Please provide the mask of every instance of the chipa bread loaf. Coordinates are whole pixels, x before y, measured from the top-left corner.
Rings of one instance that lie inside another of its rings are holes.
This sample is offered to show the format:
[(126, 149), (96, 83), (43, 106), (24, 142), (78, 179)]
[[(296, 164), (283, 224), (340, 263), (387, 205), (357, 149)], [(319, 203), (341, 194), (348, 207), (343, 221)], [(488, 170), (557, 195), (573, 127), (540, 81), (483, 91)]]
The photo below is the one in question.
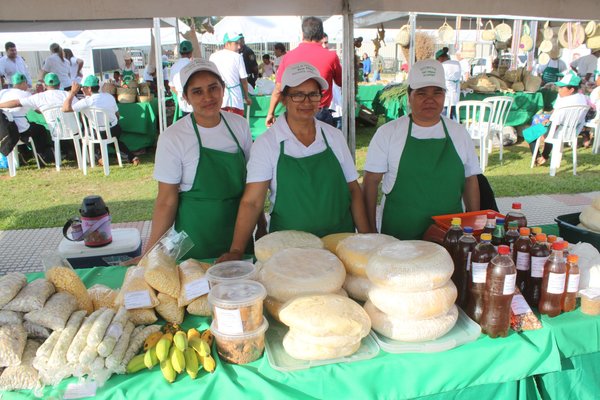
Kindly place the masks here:
[(365, 268), (372, 254), (383, 245), (399, 242), (399, 240), (391, 236), (380, 234), (356, 234), (339, 242), (337, 246), (336, 253), (344, 265), (348, 273), (358, 276), (366, 276)]
[(343, 287), (347, 292), (349, 297), (359, 301), (366, 301), (368, 297), (369, 290), (371, 289), (372, 285), (371, 281), (366, 277), (347, 274)]
[(336, 233), (325, 236), (321, 239), (323, 243), (325, 248), (335, 254), (337, 254), (336, 249), (339, 242), (351, 236), (357, 235), (354, 233)]
[(304, 248), (323, 249), (323, 242), (316, 236), (310, 233), (290, 230), (291, 231), (282, 231), (274, 232), (263, 237), (256, 241), (255, 246), (255, 255), (258, 261), (264, 262), (270, 259), (275, 254), (283, 249), (292, 248)]

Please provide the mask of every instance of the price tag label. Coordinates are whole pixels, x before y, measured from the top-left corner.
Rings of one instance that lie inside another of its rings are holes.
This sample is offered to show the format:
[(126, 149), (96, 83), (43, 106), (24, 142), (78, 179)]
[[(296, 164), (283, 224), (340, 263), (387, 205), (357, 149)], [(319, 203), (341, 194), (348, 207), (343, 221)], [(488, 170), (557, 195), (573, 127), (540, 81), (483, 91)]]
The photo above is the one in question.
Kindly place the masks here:
[(516, 268), (519, 270), (523, 271), (527, 271), (530, 269), (530, 265), (531, 259), (530, 254), (526, 252), (517, 252), (516, 264)]
[(146, 289), (141, 291), (135, 291), (124, 294), (124, 302), (125, 308), (128, 309), (147, 308), (152, 307), (152, 303), (151, 299), (150, 294)]
[(532, 256), (531, 259), (531, 277), (537, 278), (541, 278), (543, 277), (544, 265), (548, 257), (540, 257)]
[(209, 284), (207, 278), (200, 278), (189, 283), (184, 286), (186, 297), (186, 301), (190, 301), (208, 293), (209, 293)]
[(63, 398), (66, 399), (76, 399), (92, 397), (96, 396), (97, 386), (95, 381), (87, 381), (89, 382), (71, 383), (66, 388)]
[(488, 263), (479, 263), (473, 262), (472, 265), (472, 277), (473, 283), (485, 283), (486, 281), (486, 275), (487, 271)]
[(507, 295), (514, 294), (516, 281), (516, 274), (507, 274), (509, 275), (505, 275), (505, 277), (503, 289), (503, 295)]
[(550, 272), (549, 274), (548, 281), (547, 292), (553, 294), (561, 294), (565, 292), (565, 287), (566, 273), (559, 274)]
[(240, 334), (244, 333), (242, 321), (239, 309), (223, 309), (215, 306), (215, 315), (217, 322), (217, 330), (225, 334)]

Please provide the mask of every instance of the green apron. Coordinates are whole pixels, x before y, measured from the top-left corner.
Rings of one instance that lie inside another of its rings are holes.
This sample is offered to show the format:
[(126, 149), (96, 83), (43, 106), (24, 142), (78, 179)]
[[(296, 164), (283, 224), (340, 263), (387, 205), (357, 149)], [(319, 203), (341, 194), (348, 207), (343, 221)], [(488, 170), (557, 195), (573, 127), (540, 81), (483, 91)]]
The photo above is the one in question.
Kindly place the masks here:
[(397, 176), (392, 190), (386, 195), (382, 220), (381, 233), (391, 235), (402, 240), (410, 240), (421, 239), (426, 230), (432, 222), (431, 216), (462, 212), (461, 199), (465, 183), (464, 166), (454, 147), (443, 119), (441, 120), (445, 135), (444, 139), (417, 139), (412, 136), (412, 115), (410, 119), (406, 143), (399, 162)]
[(559, 78), (559, 74), (560, 72), (558, 66), (558, 61), (552, 60), (551, 61), (555, 61), (557, 66), (555, 67), (551, 67), (549, 66), (550, 62), (549, 62), (547, 67), (546, 67), (542, 73), (542, 78), (543, 82), (548, 83), (553, 82), (557, 82)]
[(200, 156), (192, 188), (188, 191), (179, 193), (179, 203), (174, 227), (178, 231), (184, 230), (194, 242), (194, 247), (186, 254), (185, 258), (205, 259), (217, 257), (230, 250), (239, 204), (245, 187), (246, 169), (246, 162), (244, 154), (236, 137), (222, 115), (221, 118), (238, 147), (238, 152), (231, 153), (203, 147), (201, 139), (193, 112), (190, 116), (199, 144)]
[(355, 232), (351, 211), (351, 197), (349, 188), (339, 161), (330, 147), (325, 135), (321, 129), (326, 148), (323, 152), (302, 158), (294, 158), (284, 153), (284, 140), (280, 144), (280, 152), (277, 165), (277, 190), (275, 203), (271, 213), (270, 226), (270, 232), (285, 230), (298, 230), (312, 233), (320, 237), (333, 233), (348, 232)]
[(134, 78), (134, 72), (131, 70), (123, 70), (122, 73), (122, 79), (123, 81), (128, 80), (133, 80)]

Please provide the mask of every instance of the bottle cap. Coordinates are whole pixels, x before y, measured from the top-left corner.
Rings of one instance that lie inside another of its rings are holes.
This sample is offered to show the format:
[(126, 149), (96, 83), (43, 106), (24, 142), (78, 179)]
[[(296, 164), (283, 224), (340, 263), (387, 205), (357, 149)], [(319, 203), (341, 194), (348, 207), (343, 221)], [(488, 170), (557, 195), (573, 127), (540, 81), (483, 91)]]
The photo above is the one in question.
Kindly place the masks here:
[(567, 261), (571, 263), (577, 263), (579, 258), (578, 255), (573, 254), (569, 254), (567, 257)]
[(557, 241), (557, 236), (555, 235), (548, 235), (547, 238), (548, 243), (552, 243), (551, 244)]
[(491, 235), (490, 233), (482, 233), (480, 237), (481, 241), (491, 241), (492, 236)]
[(486, 213), (487, 219), (495, 219), (496, 213), (492, 211)]
[(568, 249), (569, 243), (570, 242), (566, 241), (562, 240), (561, 242), (563, 243), (563, 247), (565, 250)]
[(561, 242), (556, 242), (552, 243), (552, 250), (561, 250), (561, 252), (564, 248), (563, 243)]
[(508, 246), (504, 245), (500, 245), (498, 248), (498, 253), (501, 255), (506, 255), (510, 254), (510, 248)]
[(519, 202), (516, 202), (512, 203), (512, 209), (521, 209), (521, 203)]
[(511, 228), (518, 228), (518, 222), (516, 221), (510, 221), (508, 225), (510, 229)]
[(519, 230), (521, 236), (529, 236), (531, 232), (530, 233), (530, 228), (525, 227), (521, 227)]
[(497, 217), (496, 219), (496, 223), (499, 224), (504, 224), (505, 219), (501, 217)]
[(546, 242), (547, 239), (546, 234), (540, 233), (536, 235), (536, 241), (539, 242)]
[(542, 231), (541, 227), (532, 227), (531, 230), (532, 233), (537, 235), (538, 234), (542, 233)]
[(464, 233), (469, 233), (469, 234), (473, 233), (473, 228), (469, 226), (465, 226), (463, 229)]
[(461, 225), (462, 221), (461, 222), (461, 218), (454, 217), (456, 218), (452, 218), (451, 223), (451, 225)]

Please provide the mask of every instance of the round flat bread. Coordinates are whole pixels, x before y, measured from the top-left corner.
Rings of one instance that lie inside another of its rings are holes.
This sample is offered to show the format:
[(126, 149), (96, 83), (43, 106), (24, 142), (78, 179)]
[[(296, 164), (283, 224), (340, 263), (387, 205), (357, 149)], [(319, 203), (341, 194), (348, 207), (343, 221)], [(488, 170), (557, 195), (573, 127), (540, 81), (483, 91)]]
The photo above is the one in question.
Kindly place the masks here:
[(271, 233), (257, 240), (255, 244), (255, 255), (258, 261), (264, 262), (271, 258), (275, 254), (281, 250), (289, 248), (308, 248), (323, 249), (323, 242), (316, 236), (310, 233), (290, 230), (291, 231), (280, 231)]
[(399, 242), (398, 239), (388, 235), (380, 234), (356, 234), (339, 242), (336, 251), (337, 256), (341, 259), (348, 273), (358, 276), (366, 276), (365, 269), (370, 257), (374, 251), (384, 245), (391, 243)]
[(359, 349), (361, 344), (360, 340), (352, 345), (346, 346), (336, 347), (322, 346), (309, 343), (288, 332), (283, 339), (283, 346), (285, 350), (291, 357), (302, 360), (320, 360), (333, 359), (348, 356), (354, 353)]
[(355, 233), (335, 233), (337, 234), (332, 234), (322, 237), (321, 239), (326, 249), (337, 255), (337, 251), (336, 249), (339, 242), (351, 236), (355, 236)]
[(369, 291), (372, 286), (371, 281), (367, 277), (357, 276), (347, 273), (343, 288), (345, 289), (348, 294), (348, 296), (356, 300), (365, 302), (368, 298)]

